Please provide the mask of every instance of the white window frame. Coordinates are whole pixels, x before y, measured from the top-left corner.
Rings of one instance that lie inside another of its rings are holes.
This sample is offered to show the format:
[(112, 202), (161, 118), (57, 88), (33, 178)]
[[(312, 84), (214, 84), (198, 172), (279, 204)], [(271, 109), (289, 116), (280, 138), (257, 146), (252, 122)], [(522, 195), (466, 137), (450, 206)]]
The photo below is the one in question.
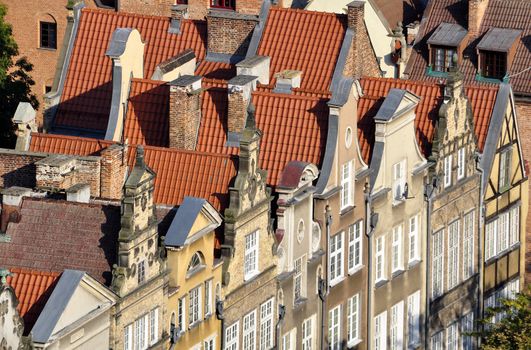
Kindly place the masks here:
[(305, 319), (302, 324), (302, 350), (310, 350), (314, 349), (314, 341), (313, 336), (314, 330), (315, 316), (312, 316), (312, 317)]
[(485, 233), (485, 259), (486, 261), (496, 256), (498, 251), (496, 250), (497, 246), (497, 219), (496, 219), (486, 224)]
[(474, 262), (474, 241), (475, 223), (474, 218), (475, 214), (474, 210), (473, 210), (464, 215), (463, 222), (463, 280), (466, 280), (474, 275), (475, 271)]
[(341, 170), (341, 186), (342, 186), (340, 199), (341, 203), (341, 211), (353, 205), (353, 184), (352, 165), (353, 161), (351, 160), (342, 165)]
[(519, 243), (520, 241), (520, 206), (516, 206), (510, 209), (510, 225), (509, 242), (509, 246), (511, 247)]
[(292, 328), (289, 332), (285, 333), (282, 339), (282, 349), (285, 350), (289, 350), (296, 349), (296, 328)]
[(451, 186), (452, 184), (452, 155), (449, 155), (444, 158), (444, 187), (446, 188)]
[(403, 255), (403, 226), (404, 225), (400, 224), (392, 228), (392, 273), (399, 272), (404, 270)]
[(348, 258), (348, 273), (352, 274), (356, 272), (360, 269), (362, 265), (363, 247), (362, 236), (363, 238), (363, 219), (348, 227), (349, 228), (349, 235)]
[(301, 299), (306, 296), (305, 291), (304, 293), (305, 287), (304, 278), (306, 265), (305, 260), (305, 254), (294, 261), (293, 289), (293, 300), (294, 304)]
[(245, 236), (245, 246), (244, 269), (244, 280), (247, 281), (251, 279), (256, 276), (259, 272), (259, 266), (258, 268), (259, 260), (259, 231), (257, 230), (252, 232)]
[(443, 334), (443, 330), (439, 331), (434, 334), (433, 335), (430, 340), (431, 346), (431, 350), (443, 350), (443, 339), (444, 335)]
[(432, 298), (435, 298), (441, 295), (444, 291), (444, 230), (439, 230), (433, 234), (432, 240), (433, 254), (432, 274), (433, 278), (432, 287)]
[(392, 191), (393, 203), (398, 203), (404, 200), (403, 196), (406, 182), (407, 182), (406, 171), (406, 160), (404, 159), (399, 162), (393, 164), (392, 173), (392, 178), (393, 182), (392, 187)]
[(342, 281), (344, 277), (343, 247), (344, 237), (344, 231), (343, 231), (335, 235), (330, 238), (330, 275), (330, 286), (333, 286)]
[(158, 342), (159, 338), (158, 337), (158, 326), (159, 310), (158, 306), (150, 311), (149, 317), (149, 321), (150, 325), (149, 324), (150, 333), (149, 335), (150, 345), (153, 345)]
[(133, 350), (133, 324), (129, 324), (125, 327), (124, 328), (124, 350)]
[(205, 304), (204, 317), (206, 318), (212, 315), (212, 310), (213, 312), (212, 305), (212, 280), (207, 280), (209, 281), (205, 281)]
[(421, 324), (420, 319), (420, 290), (419, 290), (408, 296), (407, 306), (408, 308), (408, 344), (410, 348), (420, 343), (420, 328)]
[(178, 300), (177, 317), (177, 327), (180, 327), (180, 333), (183, 333), (187, 329), (186, 316), (187, 311), (186, 306), (186, 299), (184, 295), (183, 297)]
[(134, 322), (133, 335), (134, 342), (133, 348), (139, 350), (144, 350), (148, 348), (148, 322), (149, 324), (148, 314), (144, 314)]
[(329, 350), (341, 350), (341, 303), (335, 307), (329, 311), (329, 330), (328, 334)]
[(383, 312), (374, 317), (374, 350), (387, 350), (387, 311), (383, 311)]
[(462, 317), (461, 322), (461, 349), (466, 350), (473, 350), (474, 348), (473, 337), (465, 334), (466, 333), (470, 333), (474, 331), (474, 312), (470, 312)]
[(203, 346), (204, 350), (216, 350), (216, 336), (215, 334), (211, 336), (203, 341)]
[(256, 350), (256, 343), (257, 339), (256, 334), (256, 309), (246, 314), (243, 318), (243, 345), (242, 343), (243, 350)]
[(419, 233), (420, 229), (419, 225), (420, 219), (419, 221), (420, 215), (418, 214), (409, 219), (409, 259), (408, 264), (411, 265), (415, 263), (420, 261), (419, 237)]
[(459, 257), (460, 235), (459, 229), (460, 225), (460, 220), (455, 220), (448, 225), (448, 259), (447, 264), (448, 288), (449, 290), (453, 288), (459, 284)]
[(461, 147), (458, 151), (458, 168), (457, 179), (460, 180), (464, 178), (465, 176), (465, 152), (466, 148), (465, 147)]
[(145, 259), (138, 262), (137, 267), (137, 280), (138, 284), (141, 284), (145, 282), (146, 281), (147, 269), (147, 264)]
[(193, 327), (196, 324), (202, 320), (202, 304), (203, 300), (201, 296), (202, 295), (201, 290), (201, 285), (200, 285), (190, 290), (189, 295), (189, 328)]
[(351, 297), (347, 301), (347, 346), (351, 347), (355, 345), (360, 342), (360, 294), (358, 293)]
[(271, 298), (265, 302), (261, 304), (260, 309), (260, 349), (263, 350), (273, 349), (273, 326), (274, 298)]
[(404, 326), (403, 322), (404, 316), (403, 314), (404, 310), (404, 303), (405, 302), (401, 301), (392, 306), (391, 310), (390, 323), (390, 330), (391, 350), (403, 350), (404, 346)]
[(459, 326), (457, 322), (453, 322), (453, 323), (449, 325), (446, 331), (447, 335), (446, 340), (446, 350), (458, 350), (459, 348)]
[(225, 350), (238, 350), (239, 348), (239, 321), (236, 321), (236, 322), (229, 326), (225, 329)]
[(508, 147), (500, 152), (499, 157), (499, 184), (498, 188), (499, 192), (503, 192), (507, 190), (510, 186), (511, 169), (512, 155), (512, 147)]
[(375, 283), (379, 283), (379, 282), (387, 280), (386, 272), (385, 257), (385, 235), (376, 238), (376, 242), (375, 247), (376, 251), (375, 258)]

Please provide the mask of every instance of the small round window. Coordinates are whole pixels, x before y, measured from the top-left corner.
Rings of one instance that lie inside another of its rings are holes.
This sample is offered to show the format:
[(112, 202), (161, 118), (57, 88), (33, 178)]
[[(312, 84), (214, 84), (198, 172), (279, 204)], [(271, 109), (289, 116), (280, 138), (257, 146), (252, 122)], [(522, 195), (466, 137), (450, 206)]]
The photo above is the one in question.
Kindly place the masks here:
[(350, 148), (350, 147), (352, 143), (352, 131), (351, 127), (347, 127), (345, 133), (345, 142), (346, 148)]

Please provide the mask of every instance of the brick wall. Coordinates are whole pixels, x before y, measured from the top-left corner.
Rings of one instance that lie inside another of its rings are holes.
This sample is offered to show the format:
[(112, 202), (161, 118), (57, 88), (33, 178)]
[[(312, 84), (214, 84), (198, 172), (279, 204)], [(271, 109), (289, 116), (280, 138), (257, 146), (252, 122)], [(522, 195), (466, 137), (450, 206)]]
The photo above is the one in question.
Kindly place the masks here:
[(257, 15), (260, 13), (261, 5), (263, 0), (237, 0), (236, 3), (236, 11), (240, 13)]
[(208, 51), (214, 53), (218, 53), (243, 56), (246, 54), (254, 28), (258, 22), (258, 18), (253, 18), (253, 16), (243, 16), (229, 12), (214, 11), (207, 17), (208, 33)]
[(477, 35), (487, 7), (489, 0), (468, 0), (468, 33), (473, 37)]
[(246, 117), (247, 104), (241, 91), (236, 92), (228, 93), (228, 119), (227, 123), (229, 132), (241, 132), (245, 125)]
[(119, 11), (149, 15), (171, 17), (171, 7), (175, 2), (175, 0), (119, 0)]
[(127, 149), (126, 147), (115, 144), (101, 151), (100, 156), (101, 154), (101, 191), (100, 195), (102, 198), (113, 199), (120, 199), (122, 195), (122, 188), (125, 180), (125, 176), (127, 168)]
[(34, 153), (14, 151), (12, 150), (0, 149), (0, 188), (7, 188), (13, 186), (19, 186), (23, 187), (34, 188), (36, 184), (35, 178), (36, 172), (35, 162), (46, 157), (46, 154), (40, 153)]
[(171, 86), (170, 91), (169, 124), (169, 144), (171, 148), (175, 148), (189, 150), (195, 150), (199, 125), (201, 117), (201, 94), (195, 92), (187, 93), (184, 88), (176, 86)]

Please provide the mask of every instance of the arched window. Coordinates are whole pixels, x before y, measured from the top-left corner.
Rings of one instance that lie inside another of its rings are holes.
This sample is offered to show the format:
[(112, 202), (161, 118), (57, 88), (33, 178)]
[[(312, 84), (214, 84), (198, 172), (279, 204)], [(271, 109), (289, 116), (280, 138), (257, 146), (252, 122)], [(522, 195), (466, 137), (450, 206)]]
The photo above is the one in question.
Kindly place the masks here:
[(204, 262), (204, 258), (201, 252), (196, 252), (192, 257), (189, 263), (187, 271), (187, 276), (189, 276), (193, 274), (204, 267), (205, 266)]
[(54, 17), (49, 14), (39, 15), (39, 34), (40, 32), (39, 41), (39, 47), (47, 49), (57, 49), (57, 22)]

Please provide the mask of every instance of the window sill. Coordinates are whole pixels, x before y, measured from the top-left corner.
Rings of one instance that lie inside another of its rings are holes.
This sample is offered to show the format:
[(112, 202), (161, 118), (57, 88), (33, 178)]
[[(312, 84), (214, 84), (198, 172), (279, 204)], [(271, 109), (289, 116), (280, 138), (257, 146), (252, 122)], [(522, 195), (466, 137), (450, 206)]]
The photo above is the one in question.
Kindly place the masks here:
[(341, 277), (334, 279), (336, 280), (331, 280), (329, 284), (330, 288), (331, 288), (339, 284), (340, 283), (345, 280), (345, 276), (341, 276)]
[(405, 271), (405, 269), (404, 268), (400, 268), (395, 270), (392, 272), (392, 279), (394, 279), (398, 277), (404, 273)]
[(485, 265), (489, 265), (493, 263), (506, 255), (510, 254), (511, 252), (520, 248), (521, 244), (520, 242), (517, 242), (500, 252), (496, 255), (490, 258), (485, 261)]
[(412, 350), (419, 349), (421, 347), (421, 343), (419, 342), (411, 344), (408, 344), (407, 350), (408, 348), (408, 350)]
[(352, 348), (353, 348), (362, 342), (362, 339), (356, 339), (349, 341), (347, 344), (347, 348), (351, 349)]
[(448, 77), (448, 73), (446, 72), (433, 70), (431, 66), (427, 66), (426, 69), (425, 73), (427, 76), (443, 78), (447, 78)]
[(204, 316), (204, 320), (207, 321), (212, 317), (212, 313), (209, 313)]
[(389, 281), (386, 279), (380, 279), (375, 282), (375, 288), (378, 288), (387, 283)]
[(357, 266), (352, 269), (348, 271), (348, 275), (351, 276), (361, 271), (364, 267), (364, 265), (359, 265)]
[(342, 209), (341, 208), (340, 215), (341, 216), (343, 216), (353, 211), (355, 207), (354, 205), (350, 205), (346, 207)]
[(188, 279), (204, 270), (206, 266), (207, 265), (200, 265), (187, 272), (185, 278)]
[(416, 265), (420, 264), (421, 260), (420, 258), (416, 258), (414, 259), (409, 261), (408, 264), (408, 269), (410, 269), (416, 266)]
[(399, 200), (393, 199), (392, 204), (392, 208), (397, 207), (405, 203), (405, 199), (401, 199)]
[(308, 299), (303, 297), (302, 297), (295, 299), (293, 307), (294, 310), (296, 310), (300, 308), (304, 305), (305, 305)]
[(38, 47), (39, 50), (49, 51), (53, 52), (57, 51), (57, 48), (52, 48), (42, 47)]
[(259, 275), (259, 271), (255, 271), (249, 274), (244, 276), (244, 282), (248, 282), (252, 280), (257, 276)]
[(197, 327), (198, 327), (201, 322), (201, 320), (199, 320), (193, 323), (188, 326), (188, 330), (192, 330)]

